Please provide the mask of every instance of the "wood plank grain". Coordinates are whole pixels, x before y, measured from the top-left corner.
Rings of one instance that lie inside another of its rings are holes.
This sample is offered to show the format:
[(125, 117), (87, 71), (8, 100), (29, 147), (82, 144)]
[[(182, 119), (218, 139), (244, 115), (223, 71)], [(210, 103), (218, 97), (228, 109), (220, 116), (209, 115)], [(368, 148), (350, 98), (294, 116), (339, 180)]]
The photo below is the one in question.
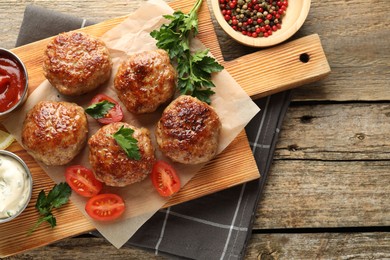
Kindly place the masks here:
[[(300, 234), (254, 234), (250, 240), (244, 259), (259, 259), (263, 260), (284, 259), (384, 259), (390, 258), (390, 233), (386, 232), (369, 232), (367, 233), (322, 233)], [(154, 252), (141, 249), (126, 245), (119, 250), (113, 249), (111, 245), (103, 238), (84, 237), (75, 237), (66, 239), (43, 248), (38, 248), (14, 257), (3, 258), (4, 260), (21, 259), (33, 259), (37, 260), (56, 259), (93, 259), (97, 258), (106, 259), (170, 259), (169, 257), (159, 256), (155, 256)], [(61, 251), (61, 257), (57, 254)]]
[(77, 237), (75, 238), (68, 238), (41, 248), (37, 248), (21, 254), (14, 256), (3, 258), (3, 260), (22, 259), (33, 259), (37, 260), (58, 259), (135, 259), (139, 260), (160, 259), (166, 259), (165, 257), (157, 256), (151, 251), (146, 251), (142, 249), (126, 245), (125, 245), (120, 249), (115, 249), (105, 238), (83, 237)]
[[(390, 21), (387, 16), (390, 11), (390, 3), (386, 0), (377, 0), (374, 5), (367, 1), (359, 0), (353, 1), (331, 0), (313, 1), (308, 19), (301, 33), (305, 35), (317, 31), (320, 35), (333, 73), (322, 82), (312, 84), (294, 91), (293, 100), (335, 100), (339, 101), (352, 100), (390, 100), (390, 73), (389, 69), (390, 63)], [(346, 9), (355, 11), (344, 14)], [(367, 8), (371, 11), (366, 12)], [(343, 22), (339, 23), (341, 18)]]
[[(325, 101), (332, 100), (336, 101), (377, 100), (390, 100), (390, 73), (388, 69), (390, 65), (390, 47), (389, 43), (390, 35), (390, 21), (388, 17), (390, 6), (387, 0), (377, 0), (374, 6), (368, 1), (359, 0), (355, 1), (335, 0), (316, 1), (312, 0), (310, 12), (307, 19), (302, 27), (290, 40), (297, 39), (315, 33), (320, 35), (322, 44), (332, 71), (329, 76), (324, 79), (293, 90), (292, 101), (310, 100)], [(248, 48), (232, 40), (219, 26), (214, 19), (214, 24), (223, 54), (226, 60), (234, 59), (259, 50), (255, 48)], [(346, 15), (345, 10), (354, 10)]]
[(268, 176), (264, 191), (257, 210), (254, 228), (259, 229), (288, 228), (325, 227), (385, 226), (390, 226), (390, 170), (390, 160), (378, 161), (340, 161), (302, 160), (276, 160)]
[(252, 98), (256, 99), (286, 90), (314, 82), (324, 78), (330, 73), (330, 68), (326, 57), (321, 45), (320, 39), (318, 35), (314, 34), (278, 46), (261, 51), (255, 52), (230, 61), (225, 62), (226, 69)]
[(386, 232), (382, 233), (372, 233), (324, 233), (302, 234), (254, 234), (247, 249), (245, 259), (259, 259), (263, 260), (284, 259), (388, 259), (390, 256), (390, 233)]
[(284, 121), (276, 148), (274, 163), (269, 174), (263, 196), (257, 214), (255, 229), (270, 228), (335, 227), (390, 225), (390, 221), (388, 208), (390, 185), (389, 171), (390, 167), (390, 141), (388, 137), (390, 130), (389, 118), (390, 114), (390, 103), (369, 103), (299, 104), (290, 106)]
[(388, 133), (390, 133), (390, 103), (348, 103), (346, 104), (320, 104), (291, 106), (286, 116), (279, 139), (275, 153), (275, 158), (280, 159), (333, 160), (390, 160), (390, 139)]

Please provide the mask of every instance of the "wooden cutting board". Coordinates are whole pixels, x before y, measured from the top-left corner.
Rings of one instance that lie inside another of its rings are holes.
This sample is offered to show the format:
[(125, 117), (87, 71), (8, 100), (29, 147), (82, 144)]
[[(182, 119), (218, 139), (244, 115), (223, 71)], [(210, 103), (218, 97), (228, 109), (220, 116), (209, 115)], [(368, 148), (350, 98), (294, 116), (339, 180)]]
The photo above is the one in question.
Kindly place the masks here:
[[(330, 69), (321, 45), (318, 35), (312, 35), (275, 47), (259, 51), (228, 62), (224, 61), (211, 19), (210, 12), (205, 1), (199, 12), (199, 38), (210, 49), (212, 54), (221, 62), (234, 78), (252, 98), (257, 98), (316, 81), (325, 77), (329, 73)], [(51, 189), (54, 183), (34, 160), (18, 143), (14, 142), (8, 150), (16, 153), (27, 163), (33, 175), (34, 187), (32, 198), (28, 207), (18, 218), (10, 222), (0, 225), (0, 257), (4, 257), (49, 244), (64, 238), (74, 236), (95, 229), (71, 202), (54, 213), (57, 219), (58, 226), (53, 229), (44, 224), (36, 231), (28, 237), (27, 232), (38, 219), (38, 214), (34, 207), (39, 192), (43, 189), (47, 191)], [(194, 199), (236, 185), (259, 178), (259, 173), (244, 130), (238, 137), (216, 158), (209, 163), (175, 196), (164, 206), (166, 207)], [(44, 79), (41, 68), (43, 51), (49, 39), (45, 39), (34, 43), (17, 48), (12, 50), (24, 61), (29, 73), (29, 87), (30, 93), (41, 84)], [(115, 18), (80, 30), (96, 36), (100, 36), (124, 20), (127, 16)], [(188, 12), (194, 4), (194, 0), (179, 0), (169, 4), (173, 9)], [(309, 57), (309, 62), (301, 62), (302, 56)], [(249, 70), (247, 64), (253, 69)]]

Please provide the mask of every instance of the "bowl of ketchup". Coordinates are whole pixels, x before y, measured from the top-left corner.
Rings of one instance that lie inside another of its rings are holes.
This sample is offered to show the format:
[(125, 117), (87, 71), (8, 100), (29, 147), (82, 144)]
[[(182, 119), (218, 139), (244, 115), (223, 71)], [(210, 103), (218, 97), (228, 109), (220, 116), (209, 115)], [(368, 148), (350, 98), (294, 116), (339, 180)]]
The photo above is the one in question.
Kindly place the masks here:
[(27, 97), (28, 87), (28, 74), (25, 66), (18, 56), (12, 52), (6, 49), (0, 48), (0, 122), (4, 119), (13, 111), (22, 106)]

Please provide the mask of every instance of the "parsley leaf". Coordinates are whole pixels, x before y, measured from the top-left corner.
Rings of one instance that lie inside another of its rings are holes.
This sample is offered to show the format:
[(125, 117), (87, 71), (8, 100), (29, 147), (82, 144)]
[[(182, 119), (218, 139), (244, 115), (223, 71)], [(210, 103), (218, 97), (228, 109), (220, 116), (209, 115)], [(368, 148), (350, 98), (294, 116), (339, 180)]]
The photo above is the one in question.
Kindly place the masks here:
[(126, 128), (122, 125), (120, 129), (115, 133), (114, 132), (113, 137), (121, 148), (124, 150), (128, 157), (132, 159), (139, 160), (141, 159), (141, 156), (140, 151), (138, 145), (138, 140), (133, 137), (134, 130), (130, 128)]
[(47, 198), (47, 202), (55, 208), (59, 208), (60, 207), (69, 201), (69, 198), (71, 194), (71, 190), (70, 186), (66, 183), (58, 183), (60, 184), (54, 186), (54, 188), (50, 191), (49, 192)]
[(85, 112), (95, 119), (97, 119), (104, 118), (107, 113), (115, 106), (115, 104), (106, 100), (104, 100), (102, 101), (91, 105), (85, 109)]
[(36, 224), (30, 229), (29, 234), (35, 231), (38, 226), (44, 222), (47, 221), (53, 229), (56, 225), (56, 219), (52, 212), (53, 208), (58, 208), (67, 203), (71, 194), (71, 189), (69, 185), (65, 182), (62, 183), (56, 184), (48, 194), (47, 197), (44, 189), (39, 193), (37, 201), (35, 206), (41, 216), (38, 220)]
[(223, 68), (213, 57), (209, 56), (209, 49), (203, 50), (193, 53), (190, 52), (190, 40), (198, 34), (198, 19), (197, 12), (202, 3), (202, 0), (198, 0), (187, 15), (180, 11), (176, 11), (171, 15), (164, 15), (163, 17), (171, 21), (169, 24), (164, 24), (157, 30), (152, 31), (150, 35), (157, 40), (156, 46), (167, 51), (173, 64), (177, 64), (176, 67), (178, 74), (178, 89), (181, 94), (187, 95), (191, 95), (209, 104), (211, 103), (210, 96), (215, 93), (212, 88), (216, 86), (212, 83), (211, 74), (223, 70)]
[(208, 55), (208, 50), (202, 50), (204, 51), (199, 51), (194, 54), (191, 58), (192, 64), (195, 65), (195, 68), (203, 71), (204, 72), (209, 74), (216, 71), (220, 71), (223, 70), (223, 66), (222, 66), (213, 58), (209, 56)]

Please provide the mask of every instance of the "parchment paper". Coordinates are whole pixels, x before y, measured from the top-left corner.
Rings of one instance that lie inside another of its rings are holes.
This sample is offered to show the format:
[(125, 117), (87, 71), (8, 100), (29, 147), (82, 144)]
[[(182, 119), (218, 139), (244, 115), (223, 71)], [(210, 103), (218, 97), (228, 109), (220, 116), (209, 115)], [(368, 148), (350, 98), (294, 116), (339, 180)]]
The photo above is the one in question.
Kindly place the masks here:
[[(93, 96), (99, 93), (104, 93), (119, 101), (113, 86), (113, 79), (121, 61), (133, 53), (148, 50), (156, 49), (155, 41), (149, 34), (152, 30), (157, 29), (166, 21), (161, 15), (174, 13), (172, 9), (162, 0), (151, 0), (146, 2), (123, 22), (101, 37), (110, 49), (114, 65), (110, 81), (91, 93), (75, 98), (69, 98), (58, 93), (56, 89), (52, 87), (48, 81), (44, 81), (29, 97), (21, 110), (14, 116), (3, 123), (6, 128), (17, 140), (21, 145), (21, 129), (26, 113), (41, 100), (67, 101), (74, 102), (85, 108)], [(72, 193), (71, 199), (82, 213), (86, 216), (100, 233), (117, 248), (121, 247), (150, 217), (168, 201), (159, 196), (152, 186), (150, 179), (146, 177), (145, 181), (122, 188), (104, 187), (103, 192), (112, 192), (120, 195), (125, 199), (126, 211), (123, 217), (115, 222), (105, 223), (95, 221), (89, 218), (84, 209), (87, 199)], [(212, 76), (212, 80), (216, 86), (215, 90), (216, 94), (212, 96), (212, 104), (221, 119), (222, 127), (218, 153), (224, 150), (244, 128), (254, 115), (260, 111), (258, 107), (225, 70)], [(156, 156), (166, 160), (159, 151), (156, 144), (154, 134), (155, 124), (160, 117), (163, 108), (151, 114), (136, 116), (126, 111), (125, 107), (121, 105), (125, 114), (124, 121), (139, 127), (141, 126), (149, 128), (156, 150)], [(183, 186), (202, 168), (204, 164), (187, 166), (179, 164), (173, 164), (178, 172)], [(57, 183), (65, 181), (64, 176), (65, 166), (47, 166), (40, 163), (45, 172)], [(88, 157), (88, 146), (68, 165), (81, 164), (90, 168)], [(101, 127), (95, 120), (88, 116), (89, 124), (89, 137)], [(199, 40), (194, 40), (191, 49), (201, 49), (205, 48)]]

